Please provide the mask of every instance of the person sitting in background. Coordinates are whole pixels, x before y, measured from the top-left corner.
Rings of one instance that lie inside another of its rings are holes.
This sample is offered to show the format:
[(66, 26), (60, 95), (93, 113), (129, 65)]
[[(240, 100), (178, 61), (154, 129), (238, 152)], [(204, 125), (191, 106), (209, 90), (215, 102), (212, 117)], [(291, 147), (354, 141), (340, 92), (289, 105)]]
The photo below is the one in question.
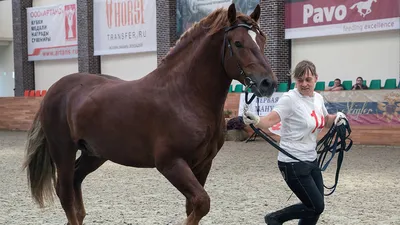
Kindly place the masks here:
[(344, 90), (344, 88), (342, 84), (341, 85), (341, 80), (338, 78), (337, 77), (334, 81), (334, 85), (333, 86), (328, 88), (329, 91), (337, 91)]
[(363, 84), (363, 78), (361, 77), (357, 77), (356, 82), (357, 83), (353, 85), (351, 90), (361, 90), (368, 89), (368, 87), (367, 86)]

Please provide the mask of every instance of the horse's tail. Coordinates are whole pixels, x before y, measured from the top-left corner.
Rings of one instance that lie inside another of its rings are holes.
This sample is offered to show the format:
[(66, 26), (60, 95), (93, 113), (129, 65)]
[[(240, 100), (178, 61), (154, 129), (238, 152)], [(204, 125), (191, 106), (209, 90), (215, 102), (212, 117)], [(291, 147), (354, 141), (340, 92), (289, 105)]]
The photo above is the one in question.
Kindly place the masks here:
[(41, 108), (37, 113), (33, 122), (32, 126), (28, 132), (28, 140), (27, 140), (25, 161), (23, 165), (23, 169), (27, 169), (27, 173), (28, 183), (30, 186), (32, 196), (37, 204), (43, 209), (45, 201), (53, 202), (54, 187), (52, 183), (55, 179), (55, 167), (54, 163), (51, 158), (47, 146), (46, 139), (39, 117), (41, 113)]
[(350, 7), (350, 9), (354, 9), (359, 3), (360, 2), (356, 3)]

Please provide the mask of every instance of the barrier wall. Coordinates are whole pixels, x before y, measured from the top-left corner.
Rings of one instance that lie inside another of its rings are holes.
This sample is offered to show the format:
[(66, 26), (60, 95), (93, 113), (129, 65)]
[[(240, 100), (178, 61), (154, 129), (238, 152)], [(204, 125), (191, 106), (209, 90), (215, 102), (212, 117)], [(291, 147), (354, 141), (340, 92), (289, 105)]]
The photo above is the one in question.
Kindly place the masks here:
[[(366, 105), (362, 106), (363, 110), (357, 111), (353, 104), (353, 109), (348, 116), (350, 120), (352, 131), (351, 137), (355, 144), (374, 145), (383, 145), (400, 146), (400, 119), (397, 114), (392, 113), (400, 110), (400, 99), (396, 100), (396, 94), (400, 94), (399, 90), (386, 91), (382, 90), (380, 94), (382, 96), (387, 96), (386, 94), (395, 93), (391, 95), (395, 101), (385, 105), (385, 113), (378, 113), (380, 119), (382, 119), (380, 123), (376, 123), (376, 120), (372, 119), (362, 119), (357, 124), (354, 112), (362, 112), (366, 113), (372, 111)], [(42, 99), (41, 97), (11, 97), (7, 98), (0, 98), (0, 130), (19, 130), (24, 131), (28, 130)], [(232, 111), (231, 117), (237, 116), (239, 112), (240, 97), (241, 93), (229, 93), (225, 105), (224, 109)], [(323, 136), (327, 130), (325, 128), (319, 137)], [(391, 124), (387, 119), (392, 119), (396, 120)], [(274, 135), (267, 131), (270, 134), (275, 138), (279, 140), (278, 136)], [(395, 111), (393, 111), (393, 104), (396, 104)], [(338, 91), (337, 94), (345, 94), (345, 92), (340, 93)], [(362, 95), (361, 91), (359, 91), (358, 95)], [(331, 103), (327, 103), (328, 108)], [(348, 94), (353, 91), (347, 91)], [(375, 91), (370, 91), (371, 94)], [(363, 118), (359, 116), (358, 118)]]
[(36, 113), (39, 108), (42, 97), (2, 97), (0, 100), (0, 130), (20, 130), (25, 131), (29, 129)]
[[(320, 92), (325, 99), (328, 112), (333, 114), (339, 111), (346, 113), (352, 128), (352, 133), (351, 137), (355, 144), (378, 145), (400, 145), (400, 89), (394, 89), (392, 90), (376, 90), (354, 91), (326, 92)], [(266, 115), (272, 110), (274, 103), (283, 93), (276, 92), (270, 99), (262, 98), (257, 106), (257, 97), (250, 106), (249, 110), (262, 116)], [(244, 93), (229, 93), (228, 98), (225, 104), (225, 110), (229, 110), (233, 113), (231, 117), (242, 115), (244, 98)], [(274, 135), (268, 131), (264, 131), (272, 136), (279, 140), (279, 136)], [(320, 138), (328, 131), (325, 129), (320, 135)]]

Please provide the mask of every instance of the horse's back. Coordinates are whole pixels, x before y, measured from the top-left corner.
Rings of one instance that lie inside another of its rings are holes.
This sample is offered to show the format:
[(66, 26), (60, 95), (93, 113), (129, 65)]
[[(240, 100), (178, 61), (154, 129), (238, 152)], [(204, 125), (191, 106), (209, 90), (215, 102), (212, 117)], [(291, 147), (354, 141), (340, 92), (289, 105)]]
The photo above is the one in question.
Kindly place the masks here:
[(71, 117), (71, 114), (75, 113), (75, 109), (81, 105), (85, 104), (90, 97), (91, 93), (104, 86), (113, 85), (124, 81), (116, 77), (105, 75), (101, 75), (85, 73), (73, 73), (65, 76), (53, 84), (48, 90), (42, 102), (42, 119), (46, 118), (47, 123), (59, 123), (65, 124), (65, 120)]

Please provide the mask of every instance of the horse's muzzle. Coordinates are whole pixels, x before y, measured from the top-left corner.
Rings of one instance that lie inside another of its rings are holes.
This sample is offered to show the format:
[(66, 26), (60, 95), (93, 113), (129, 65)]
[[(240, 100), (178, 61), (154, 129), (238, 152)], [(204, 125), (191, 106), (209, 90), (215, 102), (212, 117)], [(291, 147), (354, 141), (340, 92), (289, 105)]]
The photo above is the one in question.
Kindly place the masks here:
[(269, 78), (265, 78), (255, 83), (256, 84), (251, 87), (252, 91), (259, 97), (271, 97), (274, 92), (276, 88), (277, 84), (276, 80)]

